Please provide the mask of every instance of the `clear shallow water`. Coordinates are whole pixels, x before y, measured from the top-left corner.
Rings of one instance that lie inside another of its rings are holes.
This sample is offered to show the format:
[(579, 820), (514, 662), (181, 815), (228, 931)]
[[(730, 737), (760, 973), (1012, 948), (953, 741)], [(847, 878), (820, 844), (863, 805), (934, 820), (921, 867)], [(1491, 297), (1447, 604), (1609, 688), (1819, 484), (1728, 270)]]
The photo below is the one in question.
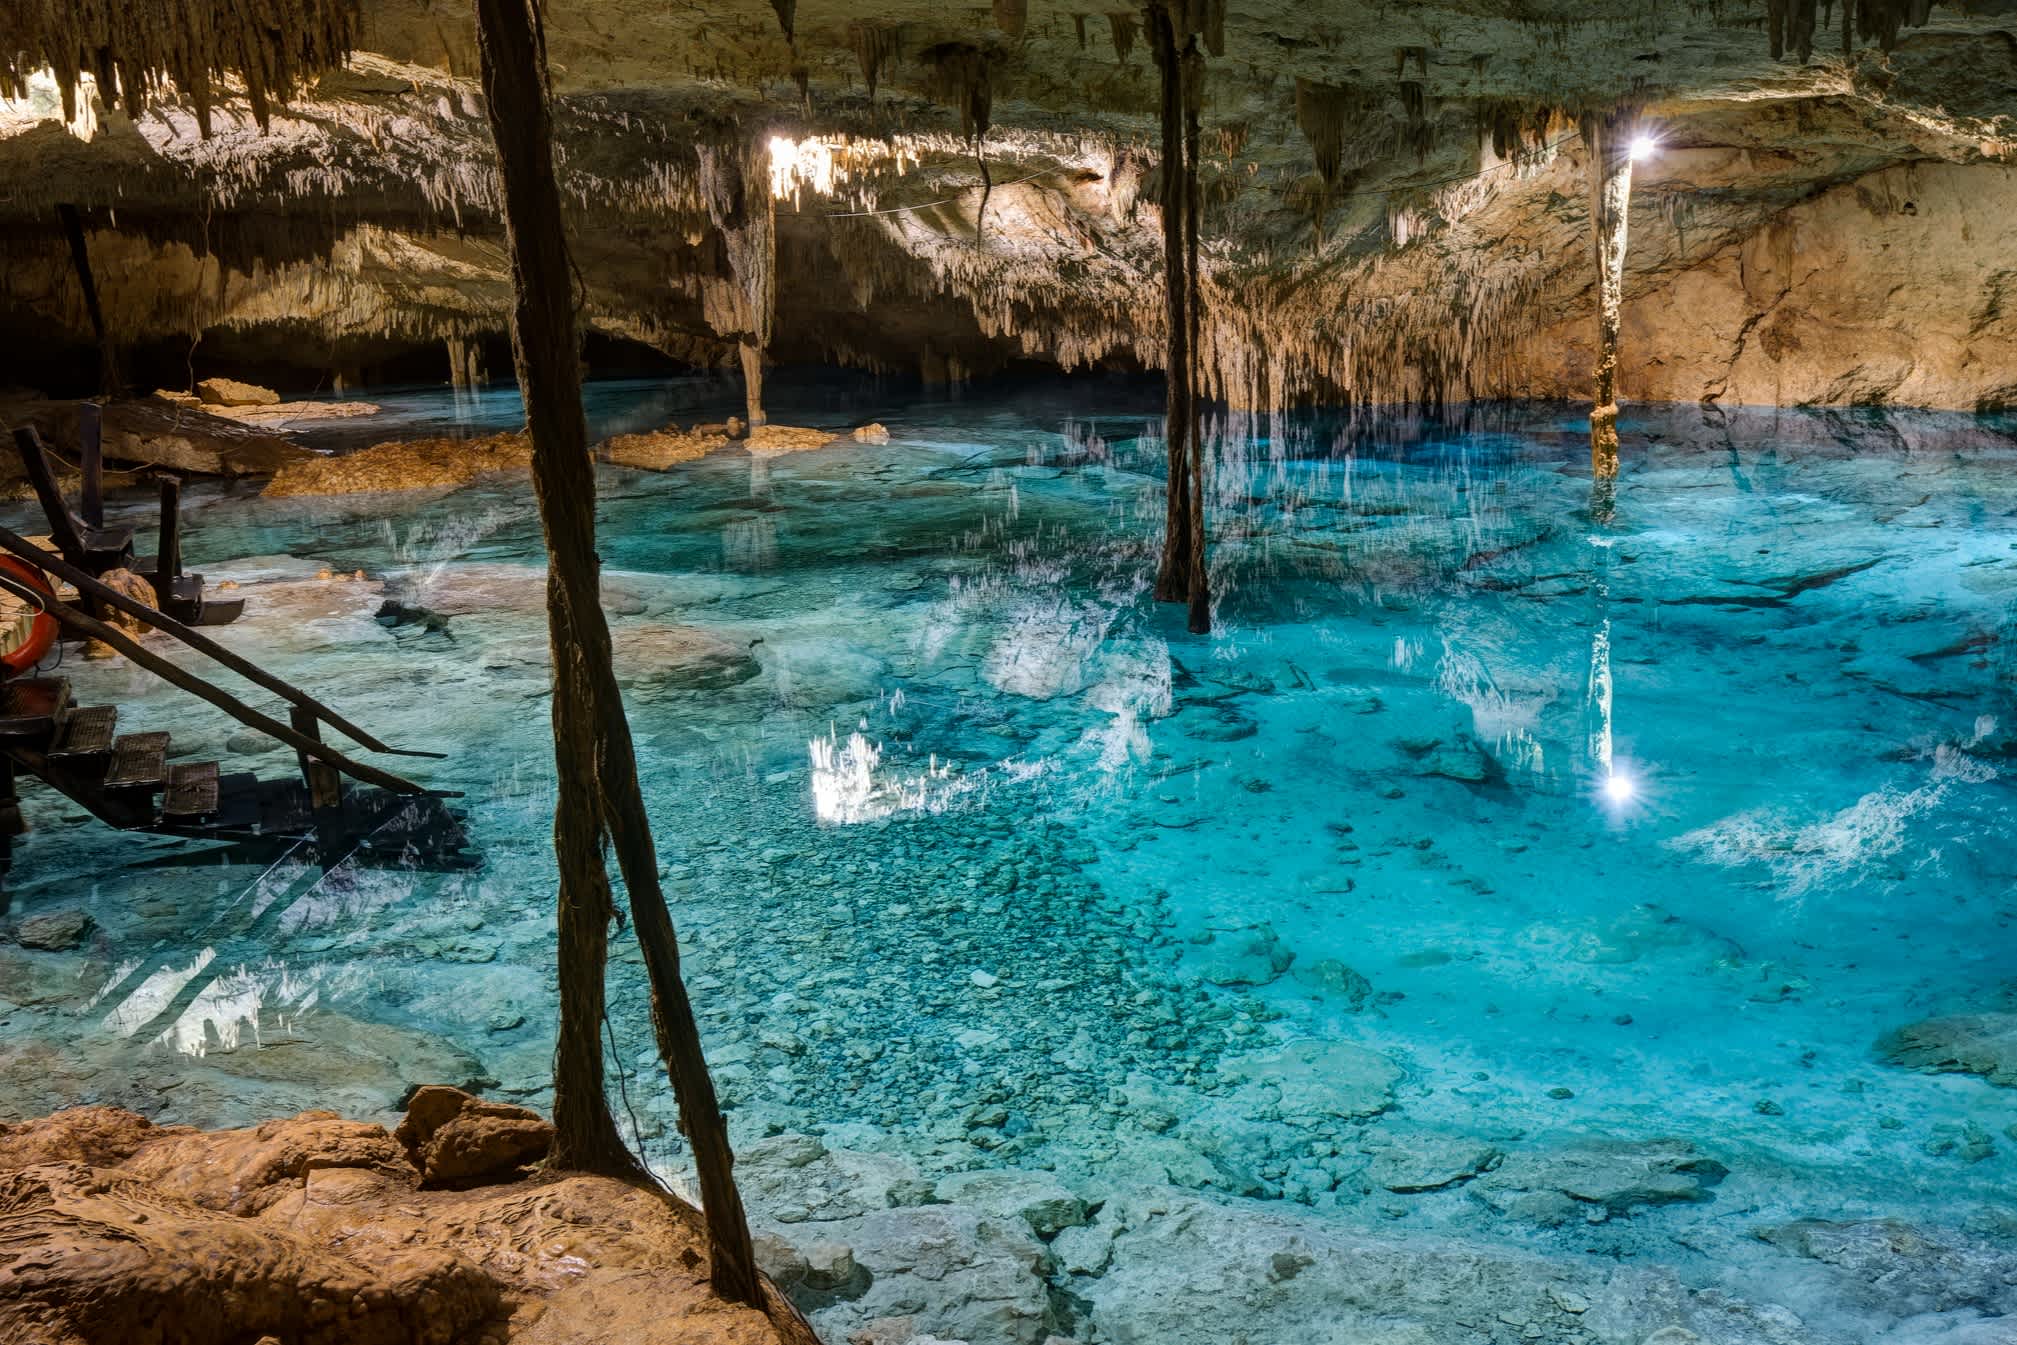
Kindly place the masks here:
[[(726, 452), (665, 475), (604, 474), (601, 549), (646, 789), (711, 1053), (739, 1139), (805, 1129), (942, 1168), (1043, 1165), (1086, 1185), (1162, 1180), (1392, 1231), (1445, 1230), (1573, 1255), (1649, 1255), (1743, 1292), (1767, 1278), (1752, 1233), (1771, 1220), (1893, 1216), (2008, 1237), (2017, 1096), (1971, 1077), (1915, 1075), (1873, 1057), (1882, 1033), (1925, 1016), (2010, 1008), (2012, 666), (2001, 642), (2017, 592), (2017, 424), (1974, 417), (1644, 412), (1625, 425), (1625, 472), (1609, 520), (1594, 519), (1580, 422), (1550, 408), (1493, 409), (1463, 426), (1310, 417), (1222, 422), (1212, 524), (1218, 631), (1201, 639), (1147, 596), (1161, 514), (1156, 390), (1132, 383), (1041, 384), (946, 400), (863, 401), (861, 384), (784, 387), (780, 423), (887, 423), (896, 440), (761, 461)], [(244, 583), (250, 612), (227, 638), (393, 741), (454, 750), (424, 777), (464, 791), (482, 870), (449, 876), (159, 863), (183, 846), (104, 832), (38, 792), (12, 877), (17, 914), (84, 904), (101, 925), (89, 951), (8, 965), (5, 1082), (10, 1111), (103, 1099), (173, 1120), (230, 1124), (304, 1105), (381, 1112), (407, 1083), (460, 1072), (541, 1105), (551, 1042), (551, 793), (537, 520), (521, 480), (397, 504), (206, 497), (186, 520), (191, 565)], [(1474, 1137), (1515, 1155), (1592, 1137), (1686, 1139), (1730, 1169), (1711, 1200), (1563, 1229), (1453, 1186), (1399, 1196), (1352, 1176), (1380, 1146)], [(168, 727), (190, 757), (258, 747), (227, 722), (114, 664), (71, 665), (80, 701), (120, 699), (126, 728)], [(1254, 1096), (1248, 1057), (1287, 1039), (1348, 1044), (1391, 1060), (1397, 1077), (1366, 1080), (1369, 1056), (1327, 1057), (1318, 1076), (1392, 1094), (1358, 1110)], [(631, 1072), (620, 1107), (656, 1158), (679, 1162), (633, 960), (614, 966), (616, 1056)], [(730, 387), (633, 383), (593, 389), (598, 433), (733, 411)], [(374, 621), (386, 591), (446, 617), (446, 630)], [(1857, 1339), (1856, 1308), (1798, 1297), (1780, 1296)], [(409, 434), (449, 397), (384, 398)], [(509, 425), (512, 399), (491, 397), (465, 425)]]

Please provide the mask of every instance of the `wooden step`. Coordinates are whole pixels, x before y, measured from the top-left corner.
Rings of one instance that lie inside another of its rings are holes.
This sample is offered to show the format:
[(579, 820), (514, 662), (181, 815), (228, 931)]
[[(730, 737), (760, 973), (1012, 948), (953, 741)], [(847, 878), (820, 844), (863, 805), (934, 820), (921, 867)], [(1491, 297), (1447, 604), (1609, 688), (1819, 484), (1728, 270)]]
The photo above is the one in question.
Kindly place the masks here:
[(217, 812), (219, 797), (219, 767), (215, 760), (191, 763), (179, 763), (168, 769), (166, 790), (162, 802), (162, 812), (165, 817), (198, 818)]
[(76, 707), (66, 716), (62, 730), (49, 754), (53, 758), (71, 758), (102, 755), (111, 751), (117, 722), (117, 707), (110, 705)]
[(11, 740), (44, 740), (53, 736), (69, 704), (71, 684), (64, 678), (21, 677), (0, 684), (0, 738)]
[(168, 732), (158, 731), (120, 735), (112, 745), (113, 758), (105, 779), (105, 787), (114, 789), (133, 788), (153, 789), (160, 787), (167, 777), (166, 755), (170, 737)]

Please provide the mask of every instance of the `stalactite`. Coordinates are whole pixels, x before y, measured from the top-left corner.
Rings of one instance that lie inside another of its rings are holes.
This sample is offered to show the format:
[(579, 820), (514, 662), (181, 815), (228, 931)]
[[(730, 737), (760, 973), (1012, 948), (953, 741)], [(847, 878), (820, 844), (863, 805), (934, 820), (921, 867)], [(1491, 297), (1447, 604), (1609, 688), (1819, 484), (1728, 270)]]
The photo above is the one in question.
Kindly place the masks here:
[(1599, 477), (1614, 476), (1618, 469), (1616, 378), (1632, 164), (1629, 147), (1636, 111), (1623, 106), (1584, 116), (1581, 129), (1590, 164), (1590, 214), (1594, 261), (1598, 272), (1596, 345), (1591, 432), (1593, 474)]
[(795, 43), (795, 20), (797, 0), (770, 0), (771, 6), (775, 14), (781, 30), (788, 43)]
[(963, 133), (969, 140), (984, 187), (976, 217), (976, 239), (978, 243), (992, 189), (992, 177), (983, 146), (992, 122), (993, 60), (987, 51), (968, 43), (941, 43), (920, 54), (928, 68), (930, 92), (935, 99), (958, 109)]
[(1082, 52), (1087, 48), (1087, 20), (1089, 16), (1083, 13), (1074, 13), (1072, 16), (1078, 49)]
[(1782, 59), (1789, 47), (1800, 62), (1805, 63), (1811, 56), (1816, 23), (1817, 0), (1768, 0), (1768, 26), (1770, 55), (1774, 59)]
[(1138, 17), (1130, 11), (1109, 12), (1106, 16), (1109, 24), (1112, 43), (1119, 63), (1125, 65), (1133, 49), (1138, 32)]
[(1309, 142), (1314, 153), (1316, 170), (1327, 191), (1335, 186), (1340, 174), (1346, 123), (1355, 109), (1356, 98), (1351, 90), (1314, 82), (1298, 77), (1295, 84), (1295, 119), (1298, 128)]
[(698, 141), (699, 183), (711, 221), (722, 242), (732, 283), (730, 302), (711, 315), (719, 332), (736, 340), (745, 382), (747, 421), (753, 427), (767, 423), (762, 404), (762, 365), (771, 336), (775, 309), (775, 205), (768, 184), (768, 163), (755, 137), (732, 128), (722, 134)]
[(992, 12), (997, 27), (1010, 38), (1019, 39), (1024, 35), (1027, 19), (1027, 0), (992, 0)]
[(27, 96), (27, 75), (46, 66), (53, 70), (61, 93), (66, 121), (76, 121), (79, 81), (90, 74), (103, 101), (137, 115), (167, 80), (192, 101), (201, 133), (209, 135), (215, 80), (232, 75), (243, 81), (252, 112), (262, 129), (268, 126), (272, 104), (290, 98), (305, 81), (343, 64), (356, 37), (360, 0), (265, 0), (259, 4), (219, 4), (212, 0), (49, 0), (45, 3), (8, 4), (5, 35), (0, 35), (0, 83), (19, 99)]
[(855, 55), (867, 87), (869, 98), (873, 102), (881, 76), (899, 58), (901, 43), (901, 24), (879, 20), (858, 20), (850, 23), (847, 31), (849, 44)]

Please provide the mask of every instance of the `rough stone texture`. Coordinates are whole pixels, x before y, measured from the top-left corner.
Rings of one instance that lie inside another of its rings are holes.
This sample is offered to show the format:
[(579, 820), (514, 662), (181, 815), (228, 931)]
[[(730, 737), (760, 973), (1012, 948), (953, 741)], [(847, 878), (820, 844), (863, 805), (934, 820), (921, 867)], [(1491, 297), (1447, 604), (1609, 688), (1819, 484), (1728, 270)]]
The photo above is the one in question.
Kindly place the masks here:
[(245, 1130), (212, 1132), (151, 1126), (137, 1114), (84, 1107), (0, 1132), (0, 1340), (87, 1345), (117, 1340), (182, 1345), (272, 1337), (298, 1345), (557, 1345), (618, 1340), (648, 1345), (766, 1345), (778, 1338), (760, 1313), (720, 1303), (706, 1288), (705, 1244), (694, 1215), (653, 1194), (599, 1177), (532, 1178), (456, 1192), (424, 1190), (401, 1145), (382, 1129), (315, 1112)]
[(1265, 985), (1279, 978), (1293, 963), (1294, 955), (1271, 926), (1261, 924), (1250, 928), (1216, 932), (1200, 962), (1200, 972), (1206, 980), (1220, 986)]
[(664, 471), (675, 465), (697, 459), (724, 446), (729, 440), (725, 434), (704, 433), (698, 428), (691, 432), (681, 432), (674, 426), (663, 430), (612, 437), (599, 446), (598, 453), (602, 460), (620, 466), (649, 471)]
[(771, 424), (752, 427), (743, 442), (749, 453), (759, 457), (771, 457), (822, 448), (837, 442), (838, 437), (831, 431)]
[(269, 389), (227, 378), (215, 377), (202, 380), (196, 384), (195, 395), (202, 404), (229, 408), (255, 406), (272, 406), (280, 401), (278, 394)]
[(84, 941), (94, 926), (93, 918), (84, 911), (72, 909), (34, 915), (23, 919), (15, 929), (15, 941), (24, 947), (54, 951), (73, 949)]
[(1988, 1013), (1927, 1019), (1895, 1030), (1876, 1043), (1877, 1057), (1889, 1063), (1928, 1072), (1975, 1074), (2000, 1087), (2017, 1087), (2017, 1013)]
[(394, 1133), (427, 1186), (469, 1184), (498, 1177), (544, 1157), (553, 1145), (554, 1129), (544, 1118), (526, 1108), (478, 1099), (458, 1089), (434, 1085), (419, 1088), (408, 1103), (406, 1117)]
[(1111, 1236), (1111, 1263), (1098, 1275), (1070, 1275), (1064, 1291), (1090, 1312), (1103, 1340), (1119, 1345), (1196, 1345), (1240, 1339), (1243, 1328), (1265, 1321), (1269, 1340), (1409, 1345), (1462, 1341), (1602, 1341), (1609, 1345), (1703, 1341), (1724, 1345), (1819, 1345), (1827, 1339), (1773, 1306), (1756, 1307), (1724, 1292), (1689, 1292), (1661, 1271), (1528, 1257), (1445, 1238), (1376, 1238), (1342, 1225), (1298, 1217), (1292, 1209), (1245, 1202), (1221, 1205), (1176, 1193), (1143, 1191), (1107, 1202), (1097, 1224)]
[(890, 434), (886, 427), (877, 421), (858, 427), (851, 431), (851, 436), (856, 442), (872, 445), (882, 445), (890, 443)]
[(761, 666), (746, 645), (737, 645), (697, 627), (657, 623), (617, 626), (612, 632), (612, 648), (619, 681), (626, 685), (649, 685), (682, 690), (716, 690), (737, 685), (758, 675)]
[[(1942, 6), (1881, 53), (1863, 36), (1844, 55), (1832, 20), (1810, 59), (1770, 60), (1758, 14), (1717, 8), (1425, 3), (1398, 15), (1272, 0), (1233, 0), (1205, 76), (1205, 385), (1215, 396), (1262, 407), (1304, 397), (1585, 393), (1591, 284), (1579, 111), (1641, 101), (1664, 147), (1637, 169), (1625, 292), (1624, 396), (1973, 404), (2008, 399), (2017, 309), (2004, 302), (2011, 226), (2007, 16)], [(1027, 359), (1077, 366), (1155, 364), (1161, 347), (1153, 114), (1156, 82), (1146, 54), (1085, 14), (1013, 6), (1015, 38), (981, 12), (901, 0), (871, 8), (841, 0), (799, 4), (789, 41), (769, 5), (740, 0), (679, 24), (639, 0), (601, 0), (554, 13), (546, 29), (560, 99), (556, 119), (587, 326), (697, 362), (730, 363), (733, 285), (696, 184), (693, 112), (783, 131), (800, 151), (779, 158), (776, 360), (832, 360), (951, 381)], [(184, 108), (102, 116), (89, 144), (71, 138), (47, 95), (1, 121), (0, 330), (39, 372), (73, 369), (92, 341), (52, 203), (80, 208), (116, 340), (156, 343), (212, 361), (292, 359), (318, 380), (389, 356), (503, 331), (508, 289), (469, 16), (410, 0), (365, 0), (359, 56), (306, 91), (255, 138), (243, 103), (223, 100), (207, 141)], [(987, 72), (992, 189), (983, 200), (969, 142), (930, 51), (970, 50)]]
[[(261, 475), (313, 456), (277, 435), (189, 406), (176, 405), (150, 397), (111, 402), (102, 411), (101, 447), (107, 462), (130, 465), (135, 471), (157, 468), (183, 473), (224, 476)], [(58, 476), (69, 498), (76, 499), (80, 479), (64, 465), (75, 462), (78, 454), (78, 404), (0, 394), (0, 424), (35, 426), (45, 443), (59, 455)], [(30, 498), (17, 454), (0, 455), (0, 488), (12, 497)], [(123, 484), (123, 474), (108, 471), (107, 485)]]
[(1254, 1085), (1271, 1095), (1284, 1120), (1373, 1116), (1389, 1107), (1403, 1072), (1384, 1055), (1346, 1042), (1303, 1039), (1272, 1049), (1224, 1059), (1219, 1066), (1222, 1075)]
[(1576, 1219), (1598, 1222), (1645, 1207), (1710, 1200), (1712, 1190), (1727, 1174), (1727, 1168), (1686, 1140), (1631, 1141), (1594, 1139), (1557, 1147), (1523, 1150), (1508, 1154), (1497, 1169), (1474, 1184), (1484, 1199), (1502, 1212), (1550, 1226)]
[(456, 487), (490, 474), (529, 469), (531, 458), (530, 440), (521, 432), (470, 439), (433, 438), (380, 444), (350, 454), (312, 457), (282, 468), (264, 488), (265, 496), (339, 495)]

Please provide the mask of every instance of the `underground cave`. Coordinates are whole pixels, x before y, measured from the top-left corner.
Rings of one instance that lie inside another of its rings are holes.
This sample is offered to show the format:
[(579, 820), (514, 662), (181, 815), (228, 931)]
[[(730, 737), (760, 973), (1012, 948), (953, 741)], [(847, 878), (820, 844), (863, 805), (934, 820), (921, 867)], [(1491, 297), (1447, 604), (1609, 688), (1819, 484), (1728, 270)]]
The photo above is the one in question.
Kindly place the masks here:
[(1029, 0), (950, 8), (904, 0), (0, 0), (0, 1345), (2011, 1345), (2017, 1334), (2017, 669), (2001, 639), (2017, 615), (2017, 0), (1711, 0), (1670, 7), (1585, 0), (1148, 0), (1092, 11)]

